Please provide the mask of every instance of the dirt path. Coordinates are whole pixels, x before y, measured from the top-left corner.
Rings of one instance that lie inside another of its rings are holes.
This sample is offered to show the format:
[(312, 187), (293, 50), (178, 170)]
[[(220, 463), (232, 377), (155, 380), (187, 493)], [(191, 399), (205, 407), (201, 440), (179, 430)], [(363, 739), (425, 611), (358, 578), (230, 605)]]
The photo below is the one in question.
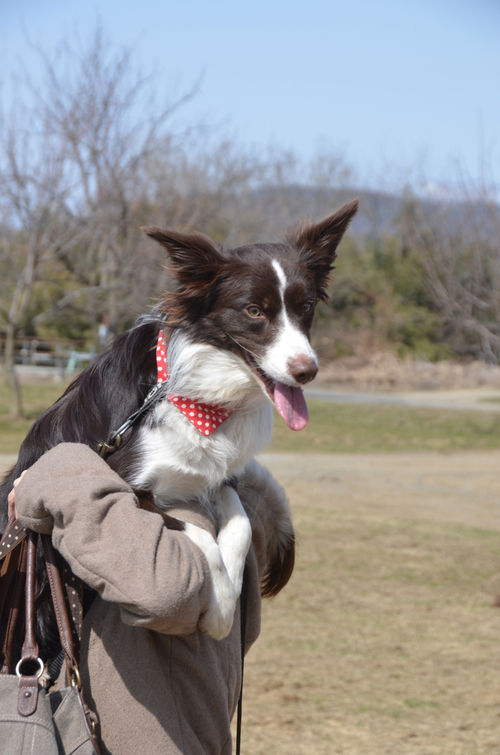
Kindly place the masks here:
[(486, 412), (500, 412), (500, 390), (483, 388), (423, 391), (390, 392), (319, 388), (306, 389), (305, 394), (308, 398), (323, 401), (342, 403), (367, 403), (447, 409), (472, 410)]

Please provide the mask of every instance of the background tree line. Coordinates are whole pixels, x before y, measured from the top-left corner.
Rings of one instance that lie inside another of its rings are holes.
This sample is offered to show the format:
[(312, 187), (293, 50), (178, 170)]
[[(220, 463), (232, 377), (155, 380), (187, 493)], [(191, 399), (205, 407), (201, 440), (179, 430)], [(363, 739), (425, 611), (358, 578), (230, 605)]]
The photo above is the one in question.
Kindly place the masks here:
[(320, 308), (314, 339), (326, 359), (390, 345), (398, 352), (435, 360), (445, 358), (481, 358), (496, 364), (500, 359), (500, 215), (496, 197), (489, 186), (458, 180), (452, 195), (430, 200), (407, 184), (392, 193), (360, 190), (353, 173), (339, 154), (325, 148), (306, 164), (287, 151), (248, 149), (202, 126), (176, 127), (176, 115), (195, 90), (167, 103), (158, 101), (156, 80), (138, 74), (129, 51), (115, 55), (98, 28), (89, 45), (78, 48), (64, 44), (53, 58), (40, 50), (41, 83), (20, 82), (14, 104), (0, 119), (0, 332), (4, 334), (3, 365), (21, 410), (14, 360), (14, 339), (21, 334), (83, 338), (99, 347), (99, 326), (105, 318), (111, 337), (129, 327), (167, 285), (161, 249), (141, 235), (140, 225), (153, 224), (202, 231), (229, 247), (266, 239), (280, 239), (283, 229), (305, 216), (315, 219), (331, 212), (341, 202), (360, 194), (360, 213), (341, 249), (330, 302)]

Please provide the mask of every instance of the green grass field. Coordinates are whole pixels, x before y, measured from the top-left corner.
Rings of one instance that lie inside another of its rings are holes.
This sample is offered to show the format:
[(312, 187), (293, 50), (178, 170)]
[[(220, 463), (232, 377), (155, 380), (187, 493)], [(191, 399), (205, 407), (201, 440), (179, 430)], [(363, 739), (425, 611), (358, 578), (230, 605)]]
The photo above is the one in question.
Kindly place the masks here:
[(273, 439), (270, 450), (278, 452), (321, 452), (325, 453), (340, 452), (371, 452), (424, 451), (428, 450), (449, 451), (465, 449), (487, 449), (500, 448), (500, 415), (458, 410), (364, 404), (342, 404), (308, 401), (310, 420), (305, 429), (299, 432), (290, 431), (280, 417), (276, 414)]
[[(500, 448), (500, 414), (476, 412), (366, 404), (341, 404), (313, 401), (308, 401), (310, 420), (306, 428), (298, 433), (289, 430), (282, 419), (276, 414), (273, 440), (269, 450), (279, 452), (316, 452), (329, 453), (333, 452), (414, 451), (430, 450), (449, 451), (464, 449), (489, 449)], [(0, 453), (16, 453), (34, 419), (38, 416), (60, 396), (67, 384), (59, 383), (43, 383), (23, 385), (23, 398), (27, 419), (15, 421), (9, 417), (10, 397), (6, 386), (0, 386)]]
[(22, 442), (34, 420), (60, 396), (66, 388), (67, 382), (56, 383), (50, 382), (33, 383), (23, 384), (22, 389), (23, 405), (26, 418), (21, 420), (13, 420), (11, 416), (12, 404), (10, 390), (0, 381), (0, 454), (12, 454), (17, 453)]

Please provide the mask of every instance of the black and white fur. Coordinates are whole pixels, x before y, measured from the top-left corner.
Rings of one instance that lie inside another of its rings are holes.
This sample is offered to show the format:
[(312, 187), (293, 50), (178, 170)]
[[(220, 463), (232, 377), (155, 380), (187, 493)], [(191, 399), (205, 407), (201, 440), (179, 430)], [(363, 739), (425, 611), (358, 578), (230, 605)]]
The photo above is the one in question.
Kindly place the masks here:
[[(168, 344), (168, 380), (165, 392), (231, 410), (231, 415), (211, 436), (203, 437), (168, 400), (158, 401), (115, 453), (107, 462), (141, 495), (146, 491), (158, 509), (166, 512), (173, 502), (200, 500), (213, 512), (218, 524), (218, 539), (192, 524), (182, 523), (185, 534), (202, 549), (209, 563), (213, 587), (211, 603), (199, 626), (212, 636), (220, 639), (230, 632), (251, 536), (250, 525), (237, 493), (238, 478), (272, 437), (272, 401), (293, 430), (303, 425), (305, 407), (299, 388), (314, 378), (319, 366), (309, 340), (316, 302), (326, 297), (328, 279), (338, 244), (357, 209), (356, 199), (319, 223), (302, 225), (292, 231), (284, 243), (257, 244), (225, 251), (203, 234), (185, 234), (153, 227), (143, 230), (166, 248), (168, 263), (176, 285), (152, 315), (141, 319), (134, 329), (116, 339), (113, 345), (76, 379), (61, 398), (37, 420), (22, 446), (18, 462), (6, 479), (0, 492), (3, 516), (13, 481), (47, 450), (61, 442), (84, 442), (94, 448), (137, 409), (156, 380), (156, 342), (161, 329)], [(286, 584), (293, 568), (293, 536), (269, 566), (264, 594), (274, 595)]]

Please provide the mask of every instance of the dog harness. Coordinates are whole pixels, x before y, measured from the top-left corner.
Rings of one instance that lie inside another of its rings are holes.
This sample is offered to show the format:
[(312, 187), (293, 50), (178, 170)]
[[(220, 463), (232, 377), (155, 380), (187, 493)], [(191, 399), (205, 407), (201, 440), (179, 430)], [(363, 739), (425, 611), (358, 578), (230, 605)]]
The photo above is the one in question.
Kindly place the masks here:
[[(207, 436), (211, 435), (232, 413), (232, 412), (220, 407), (194, 401), (187, 398), (172, 394), (166, 397), (189, 421), (202, 435)], [(162, 330), (158, 336), (156, 351), (157, 367), (157, 384), (160, 385), (168, 379), (167, 356), (167, 349)]]

